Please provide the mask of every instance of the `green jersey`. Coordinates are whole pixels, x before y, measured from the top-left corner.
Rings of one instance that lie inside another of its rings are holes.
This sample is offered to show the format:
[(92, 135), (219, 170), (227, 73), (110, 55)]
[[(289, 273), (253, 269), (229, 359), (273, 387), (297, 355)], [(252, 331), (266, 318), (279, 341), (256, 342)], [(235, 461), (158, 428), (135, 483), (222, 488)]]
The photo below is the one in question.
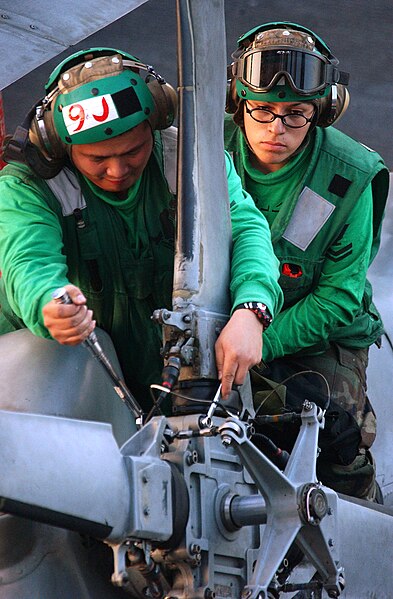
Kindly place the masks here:
[(366, 278), (367, 269), (379, 246), (381, 223), (388, 190), (388, 173), (380, 156), (331, 127), (324, 129), (316, 128), (305, 148), (278, 171), (266, 174), (254, 169), (249, 160), (249, 150), (241, 131), (228, 115), (225, 122), (226, 149), (230, 151), (244, 187), (254, 198), (256, 205), (269, 221), (275, 253), (280, 261), (280, 284), (284, 293), (284, 307), (264, 335), (264, 360), (268, 362), (276, 358), (301, 352), (312, 354), (323, 352), (332, 340), (353, 348), (367, 347), (378, 339), (383, 330), (379, 315), (371, 300), (371, 287)]
[[(174, 252), (175, 195), (170, 191), (165, 175), (161, 134), (156, 133), (154, 150), (141, 177), (130, 190), (126, 199), (121, 200), (115, 195), (97, 188), (70, 165), (55, 178), (47, 181), (38, 178), (26, 166), (13, 164), (3, 169), (0, 179), (0, 260), (2, 275), (0, 288), (2, 311), (0, 317), (0, 333), (25, 326), (39, 336), (51, 337), (43, 322), (42, 308), (49, 301), (54, 290), (69, 283), (77, 285), (83, 292), (99, 326), (109, 334), (115, 346), (124, 375), (131, 390), (141, 399), (152, 382), (159, 382), (162, 368), (161, 347), (161, 328), (150, 320), (156, 308), (171, 308)], [(245, 301), (263, 301), (275, 314), (281, 305), (281, 291), (278, 285), (278, 265), (271, 246), (269, 228), (248, 194), (244, 192), (229, 156), (226, 160), (233, 242), (231, 280), (231, 292), (233, 306)]]

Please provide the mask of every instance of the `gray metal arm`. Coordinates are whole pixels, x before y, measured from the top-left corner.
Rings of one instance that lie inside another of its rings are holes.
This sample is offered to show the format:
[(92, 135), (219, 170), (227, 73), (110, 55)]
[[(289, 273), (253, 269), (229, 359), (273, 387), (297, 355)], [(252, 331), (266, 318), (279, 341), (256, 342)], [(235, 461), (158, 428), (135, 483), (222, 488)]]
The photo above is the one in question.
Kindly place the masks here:
[[(49, 416), (0, 411), (0, 461), (2, 468), (0, 483), (0, 509), (67, 528), (82, 531), (112, 543), (123, 542), (127, 537), (166, 541), (172, 534), (172, 504), (171, 473), (169, 465), (160, 459), (160, 445), (165, 419), (157, 419), (142, 429), (140, 437), (138, 432), (120, 451), (113, 436), (110, 425)], [(165, 493), (165, 501), (156, 502), (156, 496)], [(130, 451), (136, 451), (131, 458)]]
[(284, 473), (269, 461), (248, 439), (245, 423), (230, 418), (219, 429), (224, 444), (233, 445), (242, 462), (253, 478), (266, 503), (267, 513), (266, 526), (257, 562), (250, 583), (244, 588), (243, 599), (264, 599), (268, 597), (268, 590), (285, 554), (295, 540), (321, 575), (326, 589), (340, 593), (339, 572), (333, 552), (328, 541), (333, 536), (334, 518), (323, 519), (336, 505), (336, 494), (328, 489), (322, 489), (317, 483), (315, 468), (318, 432), (322, 423), (315, 404), (305, 402), (302, 414), (302, 425), (294, 448)]

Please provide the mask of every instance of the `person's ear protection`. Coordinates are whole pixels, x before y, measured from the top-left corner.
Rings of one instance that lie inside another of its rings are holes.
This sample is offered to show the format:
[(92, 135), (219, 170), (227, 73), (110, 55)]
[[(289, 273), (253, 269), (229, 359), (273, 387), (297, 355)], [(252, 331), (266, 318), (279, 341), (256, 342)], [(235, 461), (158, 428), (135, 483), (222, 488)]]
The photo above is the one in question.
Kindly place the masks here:
[(227, 65), (227, 79), (226, 98), (225, 109), (226, 113), (231, 114), (235, 114), (237, 111), (241, 100), (237, 94), (236, 87), (236, 79), (233, 75), (232, 70), (232, 64)]
[[(21, 162), (27, 164), (36, 174), (45, 179), (49, 179), (57, 175), (64, 166), (65, 154), (64, 146), (62, 146), (61, 151), (57, 156), (53, 153), (49, 155), (43, 152), (39, 145), (35, 145), (30, 139), (29, 131), (31, 124), (33, 127), (32, 138), (35, 137), (36, 110), (42, 107), (42, 99), (38, 103), (33, 106), (27, 114), (22, 124), (18, 125), (13, 135), (6, 137), (2, 150), (1, 156), (4, 162)], [(56, 147), (57, 140), (53, 140), (54, 142), (53, 147)]]
[[(147, 119), (153, 131), (167, 128), (172, 125), (176, 115), (177, 105), (177, 93), (153, 68), (138, 61), (131, 55), (112, 49), (99, 49), (79, 52), (67, 59), (57, 67), (50, 77), (46, 88), (49, 93), (30, 110), (22, 124), (18, 127), (12, 138), (7, 140), (2, 156), (6, 162), (17, 161), (27, 163), (38, 176), (48, 179), (57, 175), (63, 167), (67, 156), (67, 146), (75, 142), (66, 135), (61, 137), (55, 125), (54, 115), (56, 100), (61, 94), (57, 83), (61, 74), (79, 64), (89, 65), (85, 59), (119, 54), (124, 60), (124, 68), (121, 75), (125, 72), (131, 74), (131, 85), (127, 78), (127, 87), (122, 87), (117, 94), (119, 101), (118, 109), (126, 118), (114, 120), (108, 123), (112, 126), (98, 132), (102, 139), (113, 137), (126, 131)], [(138, 105), (139, 113), (135, 119), (131, 112), (127, 115), (128, 108), (125, 104), (129, 99), (125, 97), (129, 88), (130, 98)], [(133, 76), (141, 70), (147, 70), (147, 77), (143, 80), (139, 75)], [(89, 143), (98, 139), (89, 140), (89, 131), (85, 134), (86, 140), (78, 143)], [(137, 85), (138, 81), (145, 83), (139, 84), (137, 96), (131, 86)], [(89, 85), (99, 85), (103, 79), (96, 79)], [(105, 79), (112, 85), (115, 79), (114, 77)], [(70, 87), (70, 95), (78, 86)], [(95, 90), (94, 86), (90, 91), (94, 96)], [(66, 98), (65, 93), (60, 98)], [(61, 104), (57, 109), (62, 110)]]
[(160, 130), (165, 129), (171, 126), (175, 119), (177, 111), (177, 94), (174, 88), (163, 79), (155, 74), (149, 74), (145, 81), (153, 98), (155, 109), (148, 120), (153, 130)]
[(331, 87), (330, 93), (327, 96), (316, 101), (318, 105), (319, 112), (316, 126), (325, 128), (336, 123), (343, 115), (349, 106), (350, 96), (348, 89), (343, 84), (336, 84)]

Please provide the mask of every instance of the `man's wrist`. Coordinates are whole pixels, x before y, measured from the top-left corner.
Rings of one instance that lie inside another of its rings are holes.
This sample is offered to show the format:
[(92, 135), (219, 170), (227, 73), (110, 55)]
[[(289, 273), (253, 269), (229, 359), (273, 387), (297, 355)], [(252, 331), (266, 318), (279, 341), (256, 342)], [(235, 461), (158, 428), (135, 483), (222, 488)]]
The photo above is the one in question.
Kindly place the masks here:
[(245, 309), (253, 312), (261, 323), (264, 331), (266, 330), (271, 323), (273, 319), (271, 314), (269, 310), (266, 305), (261, 302), (243, 302), (234, 308), (233, 312), (241, 309)]

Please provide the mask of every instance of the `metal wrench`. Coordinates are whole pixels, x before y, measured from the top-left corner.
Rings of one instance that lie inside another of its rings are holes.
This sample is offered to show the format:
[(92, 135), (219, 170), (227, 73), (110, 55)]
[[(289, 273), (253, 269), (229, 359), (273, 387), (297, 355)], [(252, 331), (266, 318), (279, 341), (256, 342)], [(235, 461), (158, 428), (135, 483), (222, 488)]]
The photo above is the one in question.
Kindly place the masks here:
[[(120, 398), (135, 416), (136, 420), (140, 422), (143, 414), (142, 409), (137, 401), (128, 388), (126, 384), (116, 372), (114, 368), (104, 352), (98, 340), (96, 333), (93, 331), (83, 343), (90, 351), (92, 354), (102, 365), (112, 381), (114, 390)], [(57, 288), (52, 294), (52, 298), (58, 303), (69, 304), (73, 303), (66, 289), (64, 288)]]

